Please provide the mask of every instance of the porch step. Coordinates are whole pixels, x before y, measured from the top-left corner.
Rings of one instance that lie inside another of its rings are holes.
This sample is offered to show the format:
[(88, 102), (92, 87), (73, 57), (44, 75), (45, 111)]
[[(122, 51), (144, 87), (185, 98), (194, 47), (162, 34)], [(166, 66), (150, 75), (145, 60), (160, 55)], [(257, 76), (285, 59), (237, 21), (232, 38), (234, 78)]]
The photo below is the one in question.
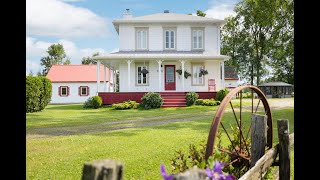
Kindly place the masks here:
[(163, 99), (163, 103), (162, 107), (164, 108), (171, 107), (185, 107), (186, 105), (185, 93), (183, 92), (160, 92), (161, 96)]

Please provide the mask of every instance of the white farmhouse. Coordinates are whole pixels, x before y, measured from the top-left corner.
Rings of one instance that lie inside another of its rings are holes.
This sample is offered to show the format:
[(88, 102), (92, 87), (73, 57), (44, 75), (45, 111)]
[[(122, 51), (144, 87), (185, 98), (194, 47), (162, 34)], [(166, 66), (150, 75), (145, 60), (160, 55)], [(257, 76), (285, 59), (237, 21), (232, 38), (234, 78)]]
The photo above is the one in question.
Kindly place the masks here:
[[(105, 91), (101, 91), (97, 92), (103, 99), (104, 104), (110, 104), (129, 99), (139, 101), (145, 92), (160, 92), (165, 99), (164, 107), (181, 106), (185, 106), (184, 97), (186, 92), (197, 92), (201, 98), (214, 98), (216, 92), (224, 87), (224, 62), (230, 57), (220, 54), (220, 27), (226, 21), (211, 18), (182, 14), (171, 13), (167, 9), (162, 13), (160, 13), (137, 17), (133, 17), (128, 8), (121, 19), (113, 20), (113, 25), (119, 36), (119, 51), (113, 53), (101, 55), (94, 58), (97, 62), (98, 66), (102, 65), (119, 73), (119, 93), (109, 93)], [(209, 74), (201, 75), (202, 71), (207, 71)], [(169, 100), (167, 96), (171, 96), (171, 99), (177, 99), (177, 101)], [(187, 78), (183, 78), (186, 74), (190, 74)], [(99, 74), (100, 68), (98, 68), (97, 74)], [(96, 84), (100, 84), (99, 78)]]
[[(97, 91), (97, 77), (96, 73), (97, 65), (53, 65), (50, 69), (46, 77), (52, 81), (52, 93), (51, 104), (79, 103), (83, 103), (89, 98), (87, 97), (95, 96)], [(114, 91), (112, 86), (113, 78), (113, 73), (107, 69), (103, 69), (104, 67), (100, 64), (100, 79), (108, 79), (103, 84), (99, 86), (99, 91), (108, 92)], [(110, 83), (111, 86), (109, 86), (109, 81)]]

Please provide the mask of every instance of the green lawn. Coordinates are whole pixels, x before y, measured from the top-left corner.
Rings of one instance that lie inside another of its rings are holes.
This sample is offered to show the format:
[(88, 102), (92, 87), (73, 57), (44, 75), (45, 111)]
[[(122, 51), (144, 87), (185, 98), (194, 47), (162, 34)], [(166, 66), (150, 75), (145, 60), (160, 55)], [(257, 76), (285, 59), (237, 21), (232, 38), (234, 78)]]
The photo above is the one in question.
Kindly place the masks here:
[[(174, 149), (180, 149), (186, 150), (191, 142), (196, 144), (207, 139), (208, 133), (215, 111), (217, 107), (208, 107), (196, 106), (184, 108), (166, 108), (146, 111), (140, 110), (132, 110), (116, 111), (109, 108), (104, 108), (95, 110), (89, 109), (82, 109), (82, 105), (50, 105), (42, 112), (27, 114), (27, 132), (34, 128), (45, 127), (72, 126), (117, 121), (128, 119), (150, 118), (159, 117), (160, 121), (164, 119), (169, 119), (182, 114), (187, 117), (195, 116), (211, 115), (205, 118), (191, 121), (171, 123), (167, 124), (105, 132), (80, 134), (67, 136), (57, 136), (45, 138), (27, 139), (27, 179), (80, 179), (82, 171), (83, 163), (98, 159), (113, 159), (120, 160), (124, 165), (124, 179), (161, 179), (159, 171), (160, 163), (163, 162), (168, 170), (171, 171), (170, 163), (169, 159), (173, 157)], [(290, 132), (293, 132), (294, 125), (293, 120), (293, 108), (288, 109), (278, 110), (273, 110), (274, 127), (274, 143), (277, 143), (277, 138), (276, 119), (290, 119)], [(243, 123), (248, 123), (250, 119), (248, 114), (244, 113), (244, 118), (248, 117)], [(227, 112), (224, 117), (232, 116), (231, 112)]]

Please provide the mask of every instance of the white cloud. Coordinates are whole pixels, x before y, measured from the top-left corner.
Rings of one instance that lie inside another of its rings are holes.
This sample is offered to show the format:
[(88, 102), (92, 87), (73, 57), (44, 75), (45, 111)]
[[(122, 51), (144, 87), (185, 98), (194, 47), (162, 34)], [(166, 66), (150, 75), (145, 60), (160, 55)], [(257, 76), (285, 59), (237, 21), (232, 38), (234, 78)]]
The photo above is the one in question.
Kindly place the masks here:
[(40, 65), (40, 58), (48, 55), (46, 51), (50, 45), (58, 43), (62, 44), (66, 53), (67, 56), (71, 58), (71, 64), (81, 64), (82, 57), (92, 56), (94, 53), (98, 52), (101, 54), (107, 53), (104, 49), (100, 48), (81, 48), (77, 47), (75, 43), (69, 40), (63, 39), (58, 40), (60, 41), (54, 42), (50, 42), (40, 41), (34, 38), (26, 36), (26, 57), (27, 69), (27, 74), (31, 68), (35, 73), (39, 71)]
[(227, 17), (231, 15), (233, 15), (237, 14), (233, 11), (234, 5), (235, 4), (220, 4), (222, 5), (213, 6), (204, 12), (207, 14), (206, 17), (209, 17), (223, 20), (226, 16)]
[(27, 75), (30, 73), (30, 69), (32, 71), (35, 76), (41, 68), (40, 65), (40, 63), (37, 63), (33, 61), (27, 59), (26, 62), (26, 75)]
[(59, 0), (57, 1), (68, 2), (83, 2), (85, 0)]
[[(75, 37), (98, 37), (107, 36), (111, 34), (107, 27), (111, 25), (111, 22), (105, 18), (99, 16), (88, 9), (75, 6), (61, 1), (55, 0), (26, 0), (26, 30), (28, 35), (52, 36), (60, 38)], [(71, 2), (70, 0), (66, 1)]]
[(114, 49), (109, 53), (119, 52), (119, 48), (114, 48), (116, 49)]

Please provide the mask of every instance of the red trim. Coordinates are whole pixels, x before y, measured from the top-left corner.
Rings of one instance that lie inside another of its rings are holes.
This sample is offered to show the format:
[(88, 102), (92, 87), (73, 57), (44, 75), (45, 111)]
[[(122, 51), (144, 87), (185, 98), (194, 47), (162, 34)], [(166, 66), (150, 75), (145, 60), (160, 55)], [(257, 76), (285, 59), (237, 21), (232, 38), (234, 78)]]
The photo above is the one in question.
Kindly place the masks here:
[[(62, 97), (66, 97), (69, 96), (70, 92), (69, 94), (70, 90), (68, 89), (71, 89), (67, 86), (59, 86), (58, 91), (58, 95)], [(62, 95), (62, 88), (66, 88), (66, 95)]]
[[(51, 81), (54, 83), (95, 83), (98, 81)], [(99, 82), (103, 82), (105, 81), (101, 81)], [(108, 82), (107, 79), (106, 82)]]
[(239, 78), (225, 78), (225, 80), (239, 80)]
[[(88, 96), (89, 95), (88, 90), (89, 92), (89, 87), (87, 86), (80, 86), (79, 89), (79, 94), (78, 92), (79, 96)], [(87, 90), (86, 89), (86, 94), (84, 95), (82, 95), (82, 88), (86, 88)]]

